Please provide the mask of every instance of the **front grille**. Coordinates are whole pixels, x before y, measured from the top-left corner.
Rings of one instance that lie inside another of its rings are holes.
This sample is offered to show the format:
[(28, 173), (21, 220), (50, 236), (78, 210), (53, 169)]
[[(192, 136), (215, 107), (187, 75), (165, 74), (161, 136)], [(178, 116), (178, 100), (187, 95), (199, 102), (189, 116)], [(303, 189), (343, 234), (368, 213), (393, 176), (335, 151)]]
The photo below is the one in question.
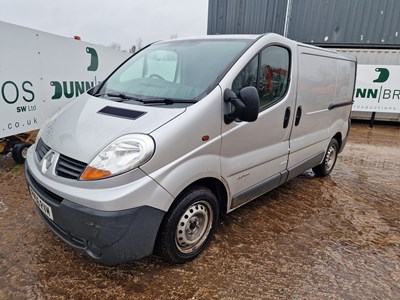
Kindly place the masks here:
[(56, 167), (56, 174), (59, 176), (71, 179), (79, 179), (79, 178), (84, 170), (86, 168), (87, 164), (61, 154), (60, 155)]
[[(87, 164), (66, 156), (61, 154), (60, 155), (56, 167), (56, 174), (62, 177), (72, 179), (78, 179), (84, 170), (86, 168)], [(39, 161), (41, 161), (51, 148), (44, 143), (41, 138), (36, 145), (36, 154)]]
[(35, 151), (38, 159), (40, 162), (46, 154), (50, 149), (50, 147), (45, 144), (42, 139), (39, 139), (38, 143), (37, 143)]

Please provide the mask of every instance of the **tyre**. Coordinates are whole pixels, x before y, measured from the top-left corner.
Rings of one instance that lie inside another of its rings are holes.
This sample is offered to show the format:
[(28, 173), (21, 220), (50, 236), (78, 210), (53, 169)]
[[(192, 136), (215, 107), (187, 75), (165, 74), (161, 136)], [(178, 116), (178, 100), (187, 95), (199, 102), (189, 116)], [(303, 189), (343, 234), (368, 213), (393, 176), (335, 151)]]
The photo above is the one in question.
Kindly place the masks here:
[(12, 156), (14, 160), (17, 164), (23, 164), (25, 161), (27, 154), (27, 152), (28, 148), (33, 144), (27, 143), (17, 143), (19, 144), (15, 144), (12, 149)]
[(337, 158), (339, 147), (339, 145), (336, 139), (332, 139), (329, 144), (324, 158), (322, 163), (312, 169), (316, 176), (319, 177), (324, 177), (329, 175), (332, 171), (335, 165)]
[(184, 192), (176, 201), (170, 209), (162, 223), (158, 236), (156, 248), (156, 252), (165, 260), (171, 263), (185, 263), (197, 257), (209, 243), (216, 229), (218, 220), (219, 210), (218, 202), (216, 196), (208, 188), (196, 186), (191, 188)]

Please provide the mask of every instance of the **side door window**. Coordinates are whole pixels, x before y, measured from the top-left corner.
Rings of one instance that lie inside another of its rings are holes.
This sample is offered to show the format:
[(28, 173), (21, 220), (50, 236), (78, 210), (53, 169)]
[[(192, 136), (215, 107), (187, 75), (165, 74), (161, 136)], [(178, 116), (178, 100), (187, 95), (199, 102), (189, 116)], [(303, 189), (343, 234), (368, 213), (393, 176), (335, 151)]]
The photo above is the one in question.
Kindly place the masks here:
[(290, 53), (288, 49), (280, 46), (269, 46), (260, 52), (238, 75), (233, 81), (232, 88), (235, 93), (238, 93), (243, 87), (252, 85), (256, 87), (258, 91), (260, 99), (260, 110), (263, 110), (280, 101), (285, 95), (288, 89), (290, 70)]

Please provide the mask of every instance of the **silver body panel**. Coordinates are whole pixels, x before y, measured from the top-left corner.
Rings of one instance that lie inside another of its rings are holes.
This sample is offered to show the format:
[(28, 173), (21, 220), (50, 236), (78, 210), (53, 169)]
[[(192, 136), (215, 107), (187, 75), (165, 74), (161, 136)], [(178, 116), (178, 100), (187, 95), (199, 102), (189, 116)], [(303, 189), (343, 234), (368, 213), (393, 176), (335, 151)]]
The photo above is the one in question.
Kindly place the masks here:
[[(131, 133), (143, 133), (148, 134), (185, 111), (185, 108), (175, 109), (164, 109), (159, 107), (139, 106), (130, 104), (114, 102), (109, 100), (98, 98), (85, 94), (76, 100), (75, 104), (71, 106), (59, 116), (44, 131), (42, 136), (46, 143), (53, 149), (75, 159), (88, 163), (106, 146), (120, 136)], [(134, 120), (98, 113), (105, 107), (116, 107), (133, 111), (143, 112), (143, 115)]]
[[(141, 167), (146, 173), (160, 184), (173, 196), (177, 197), (181, 191), (194, 182), (203, 178), (221, 178), (220, 163), (221, 133), (222, 112), (221, 101), (222, 93), (219, 87), (216, 87), (210, 94), (199, 102), (187, 108), (186, 112), (172, 122), (166, 124), (151, 134), (156, 142), (156, 151), (152, 159), (147, 163)], [(202, 140), (202, 136), (209, 136), (208, 142)]]
[(298, 45), (298, 71), (297, 81), (298, 87), (296, 101), (296, 109), (301, 106), (302, 108), (302, 117), (298, 126), (293, 126), (290, 139), (290, 155), (288, 169), (317, 154), (325, 151), (331, 139), (336, 133), (340, 132), (343, 137), (346, 136), (348, 128), (348, 122), (351, 106), (347, 106), (333, 110), (328, 109), (329, 105), (351, 101), (353, 92), (354, 84), (355, 64), (350, 63), (349, 59), (344, 56), (340, 56), (335, 52), (327, 50), (316, 49), (313, 47), (302, 45)]
[[(348, 121), (351, 105), (330, 110), (328, 105), (351, 101), (355, 69), (355, 61), (331, 51), (306, 46), (274, 34), (267, 34), (262, 36), (240, 57), (211, 91), (200, 101), (185, 108), (153, 107), (112, 102), (87, 95), (60, 115), (43, 133), (42, 139), (54, 151), (81, 161), (88, 163), (107, 145), (120, 136), (130, 133), (148, 133), (155, 142), (155, 153), (149, 161), (140, 167), (121, 175), (97, 181), (83, 181), (60, 178), (52, 168), (43, 173), (32, 146), (28, 153), (27, 165), (33, 176), (39, 183), (52, 192), (84, 206), (105, 211), (115, 211), (147, 205), (166, 211), (183, 190), (198, 180), (209, 178), (220, 181), (225, 188), (228, 196), (226, 207), (228, 212), (285, 182), (289, 176), (291, 168), (299, 172), (304, 171), (301, 166), (308, 166), (307, 162), (321, 161), (331, 138), (339, 133), (344, 140), (348, 131)], [(287, 93), (281, 101), (261, 112), (255, 122), (235, 122), (225, 125), (223, 116), (230, 111), (230, 106), (223, 101), (223, 90), (232, 87), (233, 80), (252, 58), (267, 45), (282, 45), (291, 51), (290, 83)], [(136, 120), (130, 120), (97, 114), (105, 105), (146, 112)], [(296, 108), (303, 106), (302, 118), (298, 126), (294, 125)], [(285, 110), (291, 108), (289, 124), (286, 128), (282, 127)]]

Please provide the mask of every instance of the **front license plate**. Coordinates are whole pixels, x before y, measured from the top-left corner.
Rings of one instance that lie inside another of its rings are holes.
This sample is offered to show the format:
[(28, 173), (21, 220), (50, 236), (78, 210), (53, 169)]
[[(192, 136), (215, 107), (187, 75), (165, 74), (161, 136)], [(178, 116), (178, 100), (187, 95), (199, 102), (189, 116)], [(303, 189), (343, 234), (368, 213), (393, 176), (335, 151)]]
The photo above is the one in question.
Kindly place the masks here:
[(31, 197), (39, 208), (46, 216), (52, 220), (53, 220), (52, 208), (43, 201), (31, 187), (30, 189)]

